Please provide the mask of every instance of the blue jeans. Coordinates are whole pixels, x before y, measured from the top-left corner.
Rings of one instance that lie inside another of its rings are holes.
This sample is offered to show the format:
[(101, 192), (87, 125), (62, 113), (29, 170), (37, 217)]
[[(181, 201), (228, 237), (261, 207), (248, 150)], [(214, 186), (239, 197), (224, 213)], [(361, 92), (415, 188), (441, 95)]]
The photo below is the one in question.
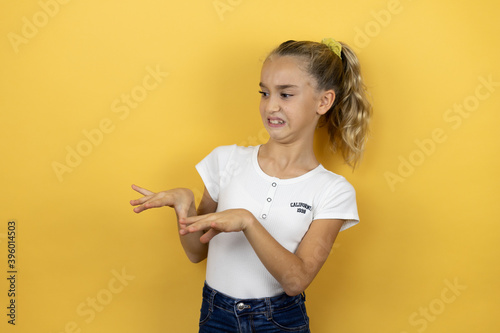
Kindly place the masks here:
[(310, 333), (309, 326), (309, 319), (306, 312), (305, 305), (305, 294), (294, 296), (289, 296), (284, 293), (280, 295), (273, 297), (246, 299), (237, 299), (230, 297), (211, 288), (205, 283), (203, 290), (203, 298), (202, 302), (199, 327), (200, 327), (199, 333), (225, 332), (230, 333), (245, 333), (264, 332), (268, 333), (283, 332)]

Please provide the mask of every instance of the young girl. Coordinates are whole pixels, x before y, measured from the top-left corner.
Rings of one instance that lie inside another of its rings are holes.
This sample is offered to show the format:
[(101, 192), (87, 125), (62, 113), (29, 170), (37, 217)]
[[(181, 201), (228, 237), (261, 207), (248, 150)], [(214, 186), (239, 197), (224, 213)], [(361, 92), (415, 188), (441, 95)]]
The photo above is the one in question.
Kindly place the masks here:
[(259, 86), (261, 90), (260, 114), (270, 137), (267, 143), (254, 147), (226, 146), (218, 147), (196, 166), (205, 184), (205, 191), (197, 210), (192, 191), (183, 188), (154, 193), (133, 184), (132, 188), (145, 196), (131, 202), (136, 213), (155, 207), (169, 206), (174, 208), (177, 215), (181, 243), (189, 259), (195, 263), (207, 259), (207, 270), (200, 316), (200, 332), (309, 332), (309, 322), (304, 303), (306, 290), (326, 260), (338, 233), (359, 222), (354, 189), (344, 178), (325, 169), (317, 160), (313, 151), (313, 137), (318, 124), (327, 126), (333, 149), (341, 152), (345, 161), (354, 168), (364, 148), (371, 108), (367, 99), (357, 57), (347, 45), (326, 38), (320, 43), (305, 41), (287, 41), (272, 51), (263, 64)]

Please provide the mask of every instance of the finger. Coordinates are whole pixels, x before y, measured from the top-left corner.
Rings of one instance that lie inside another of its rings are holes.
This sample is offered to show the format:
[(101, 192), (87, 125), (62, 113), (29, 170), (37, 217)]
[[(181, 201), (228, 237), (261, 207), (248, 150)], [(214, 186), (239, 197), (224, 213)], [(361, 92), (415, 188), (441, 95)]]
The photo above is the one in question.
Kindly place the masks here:
[(159, 198), (155, 199), (154, 197), (150, 200), (149, 200), (142, 205), (147, 209), (152, 208), (156, 208), (166, 206), (170, 206), (171, 204), (171, 202), (166, 198)]
[(132, 210), (136, 213), (139, 213), (147, 209), (147, 208), (144, 207), (144, 205), (141, 205), (136, 207)]
[(199, 215), (201, 216), (195, 216), (179, 219), (179, 223), (181, 227), (182, 228), (187, 229), (191, 226), (195, 226), (191, 229), (187, 231), (190, 232), (194, 232), (200, 230), (204, 229), (203, 228), (199, 229), (198, 225), (203, 226), (207, 226), (206, 228), (207, 230), (210, 226), (211, 222), (213, 219), (213, 217), (204, 215)]
[(180, 235), (184, 235), (189, 234), (189, 232), (186, 228), (186, 227), (181, 225), (179, 229), (179, 231)]
[(152, 198), (152, 196), (146, 196), (138, 199), (132, 200), (131, 199), (130, 204), (134, 206), (140, 205)]
[(210, 229), (200, 237), (200, 242), (203, 243), (207, 243), (214, 237), (222, 231), (219, 231), (214, 229)]
[(195, 223), (204, 219), (211, 218), (216, 214), (209, 214), (192, 216), (184, 218), (182, 223), (186, 224), (190, 224)]
[(139, 213), (143, 211), (151, 208), (155, 208), (165, 206), (162, 204), (162, 200), (158, 199), (154, 200), (146, 201), (146, 202), (139, 206), (134, 208), (134, 212)]
[(179, 221), (180, 228), (186, 229), (189, 226), (195, 222), (188, 222), (187, 223), (186, 218), (179, 218), (178, 223)]
[(153, 192), (138, 186), (134, 184), (132, 184), (132, 189), (133, 189), (138, 192), (144, 195), (151, 195), (155, 193)]
[(211, 221), (205, 219), (197, 222), (190, 225), (186, 226), (185, 230), (190, 233), (193, 233), (201, 230), (205, 230), (210, 229)]

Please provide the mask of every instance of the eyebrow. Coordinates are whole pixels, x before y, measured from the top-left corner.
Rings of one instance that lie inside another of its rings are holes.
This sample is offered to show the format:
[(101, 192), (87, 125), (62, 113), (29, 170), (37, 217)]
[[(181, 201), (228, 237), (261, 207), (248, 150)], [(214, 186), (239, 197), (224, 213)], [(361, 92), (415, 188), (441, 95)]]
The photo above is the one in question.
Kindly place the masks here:
[[(284, 85), (277, 85), (276, 88), (279, 89), (295, 88), (299, 88), (297, 87), (299, 86), (290, 84), (286, 84)], [(261, 81), (259, 84), (260, 87), (264, 88), (266, 87)]]

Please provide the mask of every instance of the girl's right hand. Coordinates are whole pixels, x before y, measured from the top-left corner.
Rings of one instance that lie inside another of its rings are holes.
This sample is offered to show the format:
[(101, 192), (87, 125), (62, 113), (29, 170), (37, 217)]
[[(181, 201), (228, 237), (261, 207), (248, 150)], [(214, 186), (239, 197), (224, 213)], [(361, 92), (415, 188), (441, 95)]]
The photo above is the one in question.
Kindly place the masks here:
[(194, 202), (194, 195), (191, 190), (184, 188), (178, 188), (156, 193), (140, 187), (136, 185), (132, 185), (132, 188), (143, 195), (143, 197), (135, 200), (131, 200), (130, 203), (133, 206), (138, 206), (133, 209), (136, 214), (148, 209), (166, 206), (173, 207), (179, 219), (188, 217), (188, 213), (191, 206)]

